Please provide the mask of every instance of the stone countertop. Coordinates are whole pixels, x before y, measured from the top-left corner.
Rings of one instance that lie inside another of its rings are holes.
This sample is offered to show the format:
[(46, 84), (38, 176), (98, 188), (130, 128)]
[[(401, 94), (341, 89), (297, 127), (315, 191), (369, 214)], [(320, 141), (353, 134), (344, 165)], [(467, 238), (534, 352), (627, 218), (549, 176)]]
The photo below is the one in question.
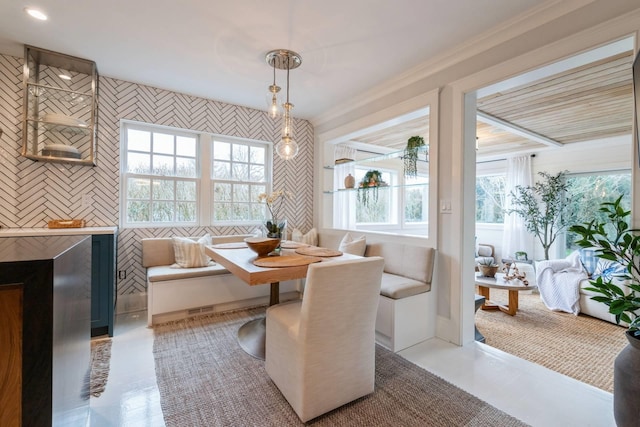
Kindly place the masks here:
[(88, 237), (87, 235), (69, 236), (50, 235), (46, 236), (28, 237), (30, 236), (0, 238), (0, 264), (5, 263), (11, 263), (29, 261), (37, 261), (54, 259)]
[(48, 228), (0, 228), (0, 238), (7, 237), (23, 237), (46, 236), (82, 235), (113, 234), (117, 234), (118, 227), (114, 226), (106, 226), (104, 227), (93, 227), (71, 228), (50, 229)]

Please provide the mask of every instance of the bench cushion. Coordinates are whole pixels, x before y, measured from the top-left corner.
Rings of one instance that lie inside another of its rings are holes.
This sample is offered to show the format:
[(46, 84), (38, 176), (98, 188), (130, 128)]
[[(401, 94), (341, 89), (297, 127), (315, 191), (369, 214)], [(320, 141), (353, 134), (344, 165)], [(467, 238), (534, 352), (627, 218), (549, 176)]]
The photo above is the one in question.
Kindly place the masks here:
[(430, 291), (431, 285), (426, 283), (405, 277), (393, 274), (383, 273), (380, 294), (392, 299), (400, 299)]
[(220, 265), (215, 264), (207, 267), (191, 268), (173, 268), (169, 266), (159, 266), (149, 267), (147, 270), (147, 279), (151, 282), (158, 282), (172, 280), (178, 280), (198, 277), (202, 277), (225, 274), (229, 274), (229, 271)]

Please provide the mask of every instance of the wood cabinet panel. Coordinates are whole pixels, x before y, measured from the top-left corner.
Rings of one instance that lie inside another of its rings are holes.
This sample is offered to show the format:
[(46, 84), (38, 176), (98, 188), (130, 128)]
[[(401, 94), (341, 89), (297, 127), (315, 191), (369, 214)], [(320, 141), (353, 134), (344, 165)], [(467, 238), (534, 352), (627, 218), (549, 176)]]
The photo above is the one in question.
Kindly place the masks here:
[(11, 427), (21, 425), (22, 413), (22, 342), (23, 316), (22, 312), (23, 300), (23, 284), (10, 284), (8, 285), (0, 285), (0, 350), (0, 398), (0, 426)]

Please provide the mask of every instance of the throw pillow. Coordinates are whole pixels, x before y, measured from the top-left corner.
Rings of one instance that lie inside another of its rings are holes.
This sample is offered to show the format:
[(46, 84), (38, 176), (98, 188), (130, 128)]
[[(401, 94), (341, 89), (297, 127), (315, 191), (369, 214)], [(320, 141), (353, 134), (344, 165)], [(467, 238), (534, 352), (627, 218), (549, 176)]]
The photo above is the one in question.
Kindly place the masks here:
[(359, 256), (364, 256), (366, 248), (366, 240), (364, 235), (356, 239), (351, 233), (347, 232), (341, 241), (338, 249), (342, 252)]
[(589, 277), (592, 277), (596, 269), (598, 259), (595, 254), (595, 249), (587, 248), (581, 248), (579, 251), (580, 260)]
[(189, 238), (179, 237), (172, 237), (176, 264), (182, 268), (188, 268), (205, 267), (209, 265), (210, 259), (205, 253), (204, 249), (205, 245), (210, 245), (212, 241), (210, 235), (207, 234), (196, 241)]
[(315, 228), (313, 228), (303, 235), (299, 229), (293, 228), (291, 240), (293, 241), (315, 246), (319, 245), (318, 244), (318, 237), (317, 232)]
[(626, 268), (622, 265), (614, 261), (606, 260), (598, 258), (597, 264), (595, 270), (593, 274), (594, 279), (601, 276), (603, 280), (607, 281), (612, 280), (617, 276), (623, 275), (627, 272)]

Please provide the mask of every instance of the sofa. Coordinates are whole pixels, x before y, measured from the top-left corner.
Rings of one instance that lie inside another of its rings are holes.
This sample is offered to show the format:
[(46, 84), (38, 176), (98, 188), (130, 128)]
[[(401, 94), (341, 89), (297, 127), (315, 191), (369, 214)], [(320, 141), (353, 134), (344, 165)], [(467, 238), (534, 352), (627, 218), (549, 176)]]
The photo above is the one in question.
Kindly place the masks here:
[[(592, 286), (590, 282), (600, 276), (605, 279), (609, 278), (627, 294), (629, 289), (624, 282), (615, 278), (616, 274), (624, 272), (624, 268), (614, 262), (597, 258), (592, 250), (584, 249), (574, 252), (565, 258), (541, 261), (536, 262), (536, 276), (543, 301), (547, 292), (551, 292), (559, 286), (564, 287), (577, 286), (578, 300), (572, 307), (575, 314), (581, 313), (616, 324), (615, 316), (609, 313), (609, 308), (603, 303), (593, 300), (592, 297), (600, 294), (586, 289)], [(569, 307), (561, 308), (561, 311), (572, 312)], [(546, 299), (551, 299), (555, 295), (549, 295)]]
[[(407, 243), (390, 242), (381, 236), (367, 235), (364, 256), (381, 256), (385, 261), (376, 319), (376, 342), (396, 353), (435, 336), (436, 323), (436, 296), (432, 289), (432, 283), (436, 254), (436, 249)], [(341, 241), (345, 235), (344, 232), (322, 232), (318, 233), (318, 246), (339, 250)]]
[[(208, 266), (192, 268), (176, 268), (173, 238), (146, 238), (141, 240), (142, 248), (142, 264), (147, 270), (146, 280), (147, 288), (147, 323), (150, 327), (158, 323), (209, 313), (220, 312), (267, 304), (269, 300), (270, 286), (251, 286), (232, 274), (222, 266), (212, 262)], [(280, 301), (296, 299), (300, 296), (297, 281), (287, 281), (280, 284)], [(248, 235), (211, 236), (211, 243), (216, 244), (242, 241)], [(197, 240), (196, 236), (190, 239)]]

